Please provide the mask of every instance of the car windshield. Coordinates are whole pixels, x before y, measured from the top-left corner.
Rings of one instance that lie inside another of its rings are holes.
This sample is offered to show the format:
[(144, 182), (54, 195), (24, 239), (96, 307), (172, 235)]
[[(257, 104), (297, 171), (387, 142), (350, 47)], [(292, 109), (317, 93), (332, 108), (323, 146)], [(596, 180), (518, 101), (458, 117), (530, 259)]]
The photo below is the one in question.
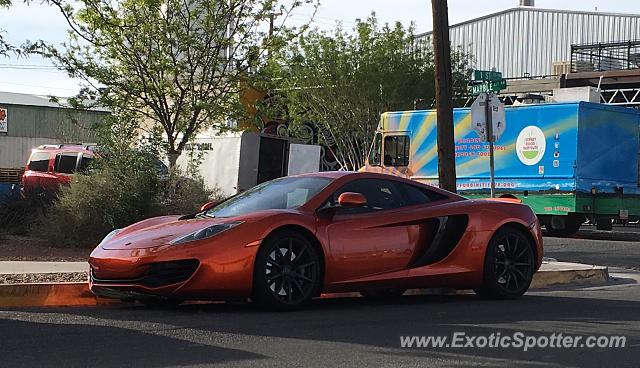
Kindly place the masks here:
[(206, 215), (212, 217), (230, 217), (242, 215), (256, 211), (274, 209), (289, 209), (301, 206), (323, 189), (331, 182), (331, 179), (319, 177), (285, 177), (260, 184), (222, 203), (206, 212)]

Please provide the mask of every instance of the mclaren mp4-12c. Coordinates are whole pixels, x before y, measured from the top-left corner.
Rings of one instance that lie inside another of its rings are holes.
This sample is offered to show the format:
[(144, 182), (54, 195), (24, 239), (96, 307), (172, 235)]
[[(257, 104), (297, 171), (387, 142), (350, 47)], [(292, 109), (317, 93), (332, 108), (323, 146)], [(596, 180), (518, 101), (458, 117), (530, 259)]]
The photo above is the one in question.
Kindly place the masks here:
[(528, 206), (512, 201), (474, 200), (408, 179), (376, 173), (324, 172), (282, 178), (263, 183), (219, 203), (207, 203), (195, 214), (151, 218), (110, 232), (90, 255), (90, 288), (97, 296), (140, 301), (146, 304), (168, 304), (191, 300), (250, 300), (267, 307), (286, 310), (301, 307), (323, 293), (359, 292), (366, 297), (400, 296), (406, 289), (442, 287), (473, 290), (482, 297), (500, 299), (517, 298), (527, 291), (535, 271), (540, 267), (543, 253), (541, 232), (537, 217)]

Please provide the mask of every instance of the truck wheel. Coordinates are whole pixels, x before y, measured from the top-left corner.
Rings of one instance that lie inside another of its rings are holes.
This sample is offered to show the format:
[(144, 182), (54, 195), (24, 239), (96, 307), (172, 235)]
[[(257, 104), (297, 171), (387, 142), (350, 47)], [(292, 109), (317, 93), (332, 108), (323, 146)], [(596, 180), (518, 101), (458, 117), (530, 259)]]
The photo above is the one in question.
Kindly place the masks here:
[(545, 221), (545, 227), (546, 231), (549, 236), (560, 237), (564, 237), (571, 236), (578, 232), (581, 225), (584, 220), (581, 216), (573, 215), (566, 215), (564, 221), (564, 227), (553, 227), (553, 221), (551, 218)]
[(612, 230), (612, 219), (607, 217), (597, 217), (596, 220), (596, 229), (599, 230)]

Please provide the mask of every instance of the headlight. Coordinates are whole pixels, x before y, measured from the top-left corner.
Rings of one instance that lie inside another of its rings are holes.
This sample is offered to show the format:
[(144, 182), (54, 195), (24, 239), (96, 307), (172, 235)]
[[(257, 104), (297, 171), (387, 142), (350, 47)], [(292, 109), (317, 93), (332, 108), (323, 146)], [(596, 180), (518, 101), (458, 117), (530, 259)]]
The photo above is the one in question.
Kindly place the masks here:
[(112, 231), (107, 235), (105, 236), (98, 246), (100, 247), (105, 243), (111, 239), (120, 232), (123, 230), (121, 229), (116, 229)]
[(221, 233), (243, 223), (242, 221), (238, 221), (240, 222), (235, 222), (218, 224), (212, 225), (202, 229), (193, 232), (175, 239), (170, 242), (171, 245), (175, 245), (195, 241), (205, 239)]

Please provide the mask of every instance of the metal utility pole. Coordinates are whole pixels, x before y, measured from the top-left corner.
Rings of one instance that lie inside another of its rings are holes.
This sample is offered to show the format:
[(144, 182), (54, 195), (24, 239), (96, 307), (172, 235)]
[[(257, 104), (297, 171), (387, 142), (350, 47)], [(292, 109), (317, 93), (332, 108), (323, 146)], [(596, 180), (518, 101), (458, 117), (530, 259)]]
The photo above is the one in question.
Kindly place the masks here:
[(485, 112), (486, 116), (487, 136), (489, 144), (490, 171), (490, 197), (495, 199), (495, 175), (494, 152), (494, 144), (495, 138), (493, 130), (491, 99), (492, 95), (487, 91), (485, 99)]
[(433, 32), (433, 42), (435, 69), (437, 124), (438, 170), (439, 184), (441, 188), (456, 193), (456, 178), (455, 153), (452, 96), (453, 98), (450, 50), (448, 14), (447, 0), (432, 0)]
[(269, 13), (269, 31), (268, 36), (269, 34), (269, 39), (271, 39), (273, 35), (275, 29), (274, 26), (275, 17), (283, 15), (282, 12), (277, 12), (279, 13)]

